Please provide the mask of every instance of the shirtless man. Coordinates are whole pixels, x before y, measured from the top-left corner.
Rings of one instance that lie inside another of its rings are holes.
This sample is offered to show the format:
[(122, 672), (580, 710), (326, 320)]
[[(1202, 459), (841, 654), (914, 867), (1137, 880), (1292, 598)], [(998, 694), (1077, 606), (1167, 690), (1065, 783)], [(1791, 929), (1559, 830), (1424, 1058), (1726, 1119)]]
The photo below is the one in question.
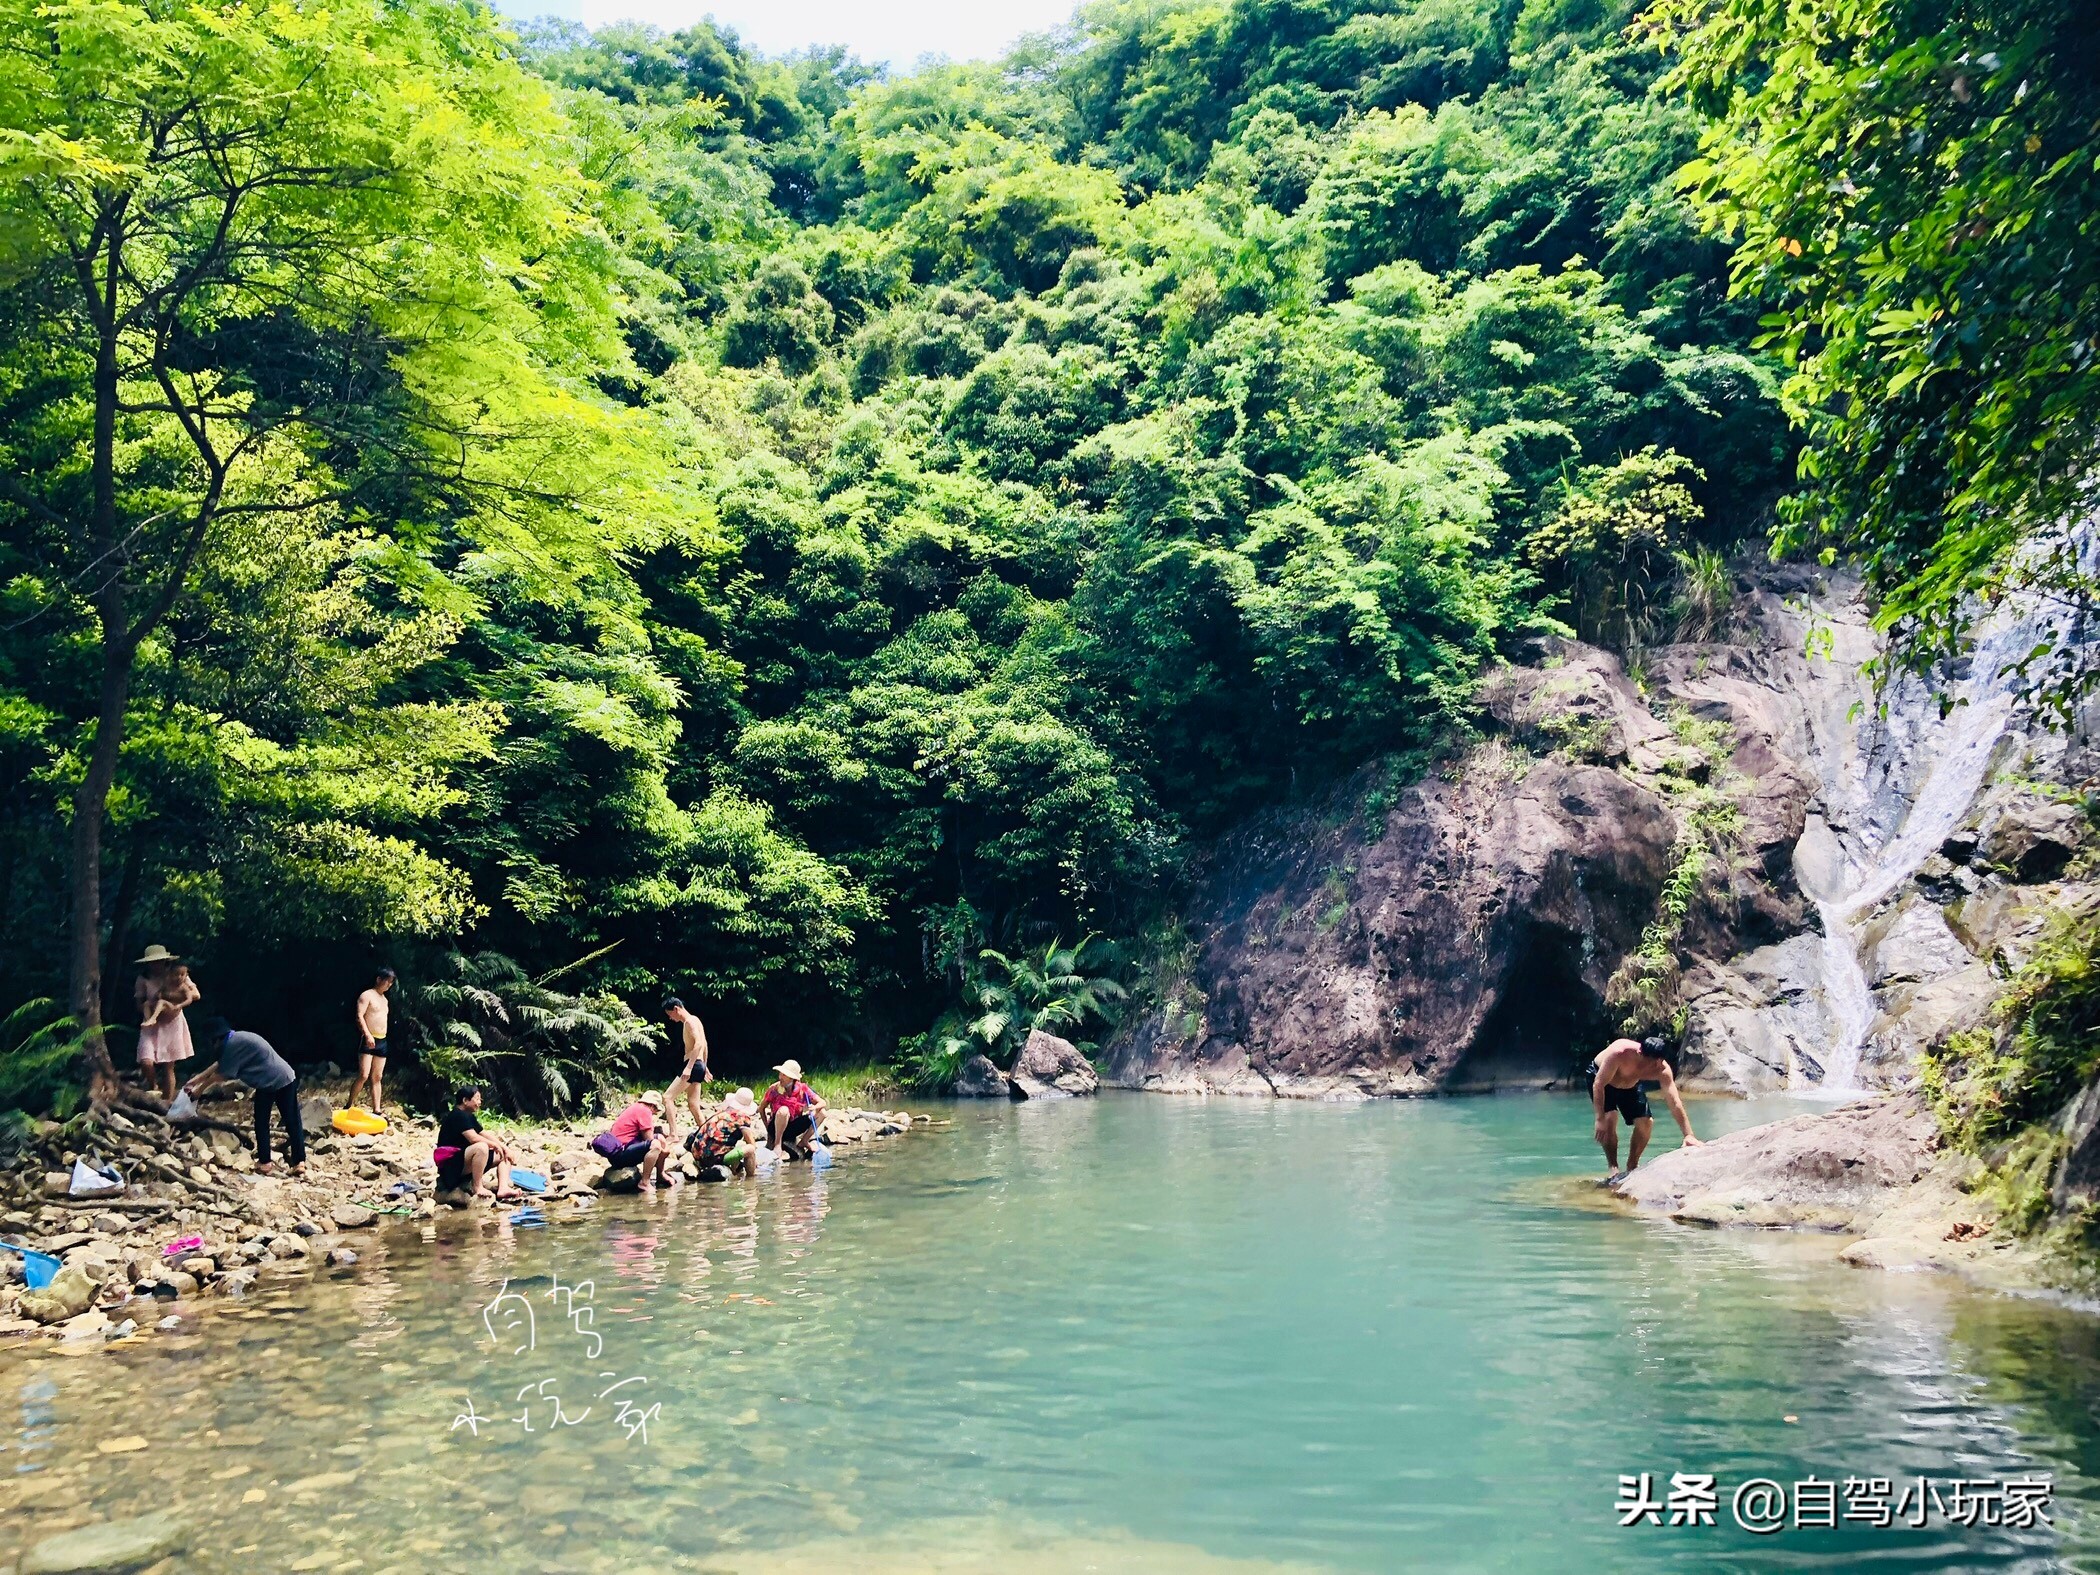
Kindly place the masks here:
[(710, 1078), (707, 1039), (701, 1022), (676, 996), (665, 999), (663, 1010), (678, 1037), (673, 1043), (682, 1050), (684, 1064), (663, 1095), (667, 1138), (675, 1135), (675, 1108), (681, 1093), (693, 1120), (694, 1130), (699, 1130), (703, 1120), (700, 1085)]
[(396, 981), (395, 969), (383, 965), (376, 972), (373, 984), (361, 993), (356, 1002), (356, 1019), (361, 1042), (357, 1077), (346, 1099), (346, 1106), (354, 1107), (361, 1089), (369, 1082), (371, 1090), (371, 1110), (378, 1115), (381, 1110), (384, 1071), (389, 1049), (390, 1006), (386, 996)]
[[(1590, 1080), (1595, 1118), (1595, 1136), (1611, 1167), (1605, 1182), (1614, 1182), (1638, 1166), (1652, 1133), (1652, 1118), (1644, 1083), (1656, 1083), (1688, 1146), (1699, 1146), (1675, 1082), (1675, 1072), (1680, 1052), (1665, 1039), (1657, 1035), (1641, 1042), (1623, 1038), (1613, 1041), (1585, 1071)], [(1630, 1158), (1625, 1171), (1618, 1169), (1618, 1117), (1623, 1114), (1631, 1126)]]

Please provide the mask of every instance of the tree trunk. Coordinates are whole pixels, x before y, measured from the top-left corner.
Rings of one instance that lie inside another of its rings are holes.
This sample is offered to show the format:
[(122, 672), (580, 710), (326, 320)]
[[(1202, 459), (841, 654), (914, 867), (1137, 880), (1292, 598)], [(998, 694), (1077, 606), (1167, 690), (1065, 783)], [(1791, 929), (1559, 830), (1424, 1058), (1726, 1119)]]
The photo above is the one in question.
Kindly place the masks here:
[(114, 1064), (101, 1026), (101, 859), (104, 817), (117, 766), (133, 664), (133, 653), (125, 647), (121, 627), (113, 641), (105, 623), (104, 662), (99, 709), (87, 771), (74, 796), (70, 875), (71, 1011), (84, 1036), (91, 1102), (100, 1110), (116, 1100), (119, 1090)]
[(123, 869), (110, 914), (107, 943), (103, 952), (101, 998), (103, 1019), (106, 1023), (123, 1014), (126, 1004), (120, 979), (131, 944), (131, 921), (135, 911), (147, 833), (141, 828), (134, 831), (122, 857)]
[(95, 399), (92, 463), (93, 509), (89, 534), (104, 580), (94, 599), (101, 626), (102, 669), (97, 719), (86, 772), (74, 795), (70, 879), (70, 1010), (83, 1036), (90, 1100), (97, 1112), (106, 1109), (119, 1098), (120, 1089), (101, 1021), (101, 861), (104, 818), (117, 767), (136, 652), (125, 587), (126, 566), (118, 533), (114, 448), (119, 389), (117, 295), (122, 200), (112, 216), (97, 305), (99, 340), (93, 380)]

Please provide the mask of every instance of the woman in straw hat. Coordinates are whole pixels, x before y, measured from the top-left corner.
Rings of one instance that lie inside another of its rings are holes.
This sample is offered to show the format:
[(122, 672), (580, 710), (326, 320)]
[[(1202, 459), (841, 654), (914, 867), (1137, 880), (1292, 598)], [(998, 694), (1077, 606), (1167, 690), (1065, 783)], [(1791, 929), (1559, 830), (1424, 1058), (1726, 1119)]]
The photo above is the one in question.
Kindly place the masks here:
[(821, 1133), (821, 1124), (825, 1111), (824, 1102), (805, 1081), (798, 1061), (791, 1058), (775, 1066), (776, 1078), (768, 1087), (761, 1103), (761, 1116), (772, 1139), (772, 1146), (780, 1150), (784, 1159), (806, 1159), (810, 1157), (810, 1145)]
[(168, 1102), (174, 1101), (177, 1085), (176, 1065), (193, 1057), (194, 1047), (184, 1008), (199, 1001), (200, 994), (181, 958), (157, 943), (148, 946), (136, 963), (145, 970), (136, 981), (134, 994), (141, 1020), (135, 1057), (144, 1077)]

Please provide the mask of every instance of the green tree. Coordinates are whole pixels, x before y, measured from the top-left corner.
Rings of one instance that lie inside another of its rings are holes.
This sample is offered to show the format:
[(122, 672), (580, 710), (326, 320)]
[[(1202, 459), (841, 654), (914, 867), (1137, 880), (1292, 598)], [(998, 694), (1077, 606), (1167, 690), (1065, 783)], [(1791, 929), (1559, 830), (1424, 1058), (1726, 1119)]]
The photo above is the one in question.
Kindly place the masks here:
[(70, 796), (69, 1001), (86, 1035), (96, 1100), (118, 1092), (99, 1028), (104, 827), (142, 650), (158, 635), (215, 532), (327, 508), (470, 522), (481, 544), (558, 573), (600, 553), (603, 535), (581, 497), (618, 426), (558, 375), (607, 347), (613, 319), (581, 179), (541, 153), (560, 132), (546, 90), (509, 61), (483, 13), (424, 0), (299, 11), (253, 3), (211, 8), (180, 0), (48, 8), (12, 0), (0, 6), (0, 280), (9, 324), (1, 500), (30, 546), (47, 606), (82, 610), (99, 665), (91, 731)]
[[(2063, 526), (2090, 507), (2089, 484), (2100, 453), (2100, 356), (2100, 28), (2078, 0), (1664, 0), (1647, 20), (1657, 40), (1682, 54), (1670, 81), (1712, 117), (1700, 158), (1684, 172), (1713, 226), (1732, 241), (1735, 290), (1769, 306), (1766, 341), (1788, 361), (1787, 407), (1804, 428), (1803, 493), (1788, 507), (1779, 545), (1857, 551), (1879, 596), (1878, 623), (1900, 636), (1899, 658), (1922, 671), (1960, 644), (1978, 606), (2021, 584), (2089, 608), (2100, 586)], [(2028, 659), (2030, 691), (2064, 708), (2093, 681), (2092, 647), (2054, 640)]]

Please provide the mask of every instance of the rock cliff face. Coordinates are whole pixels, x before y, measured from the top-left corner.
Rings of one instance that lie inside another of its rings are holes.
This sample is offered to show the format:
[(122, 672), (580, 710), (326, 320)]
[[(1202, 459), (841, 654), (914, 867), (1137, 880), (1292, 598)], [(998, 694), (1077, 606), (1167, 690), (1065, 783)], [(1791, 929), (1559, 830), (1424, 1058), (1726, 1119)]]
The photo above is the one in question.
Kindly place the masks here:
[(1574, 1055), (1609, 1027), (1603, 1001), (1610, 976), (1638, 940), (1668, 872), (1676, 822), (1661, 794), (1638, 775), (1601, 762), (1536, 755), (1522, 745), (1536, 718), (1576, 716), (1603, 741), (1587, 752), (1626, 759), (1662, 735), (1608, 656), (1578, 647), (1554, 652), (1554, 666), (1514, 670), (1495, 686), (1494, 707), (1507, 721), (1504, 732), (1379, 806), (1375, 772), (1353, 778), (1317, 813), (1272, 816), (1221, 847), (1197, 900), (1196, 956), (1165, 1002), (1110, 1049), (1111, 1079), (1128, 1087), (1344, 1098), (1538, 1082), (1568, 1075)]
[[(2023, 780), (2078, 781), (2095, 770), (2091, 739), (2020, 728), (1998, 668), (2032, 631), (2000, 618), (1944, 715), (1929, 687), (1906, 679), (1876, 696), (1864, 669), (1880, 648), (1851, 589), (1804, 573), (1767, 571), (1743, 591), (1727, 638), (1650, 651), (1640, 687), (1603, 651), (1555, 641), (1484, 686), (1483, 741), (1397, 792), (1368, 770), (1313, 808), (1262, 818), (1216, 848), (1189, 902), (1189, 956), (1107, 1051), (1112, 1082), (1165, 1091), (1355, 1097), (1542, 1085), (1573, 1075), (1634, 1009), (1683, 1023), (1695, 1086), (1737, 1091), (1902, 1084), (1921, 1049), (1979, 1017), (2065, 890), (2059, 882), (2079, 839), (2077, 817)], [(1688, 912), (1663, 911), (1665, 887), (1697, 876)], [(1628, 984), (1647, 978), (1646, 1008)]]
[(1604, 767), (1529, 760), (1492, 746), (1471, 753), (1452, 774), (1410, 785), (1379, 826), (1362, 809), (1339, 813), (1369, 785), (1360, 779), (1343, 790), (1333, 823), (1280, 820), (1246, 834), (1218, 863), (1196, 964), (1169, 1004), (1113, 1049), (1111, 1077), (1130, 1086), (1304, 1096), (1395, 1094), (1565, 1075), (1570, 1047), (1596, 1038), (1605, 981), (1638, 935), (1667, 870), (1673, 822), (1659, 797)]

